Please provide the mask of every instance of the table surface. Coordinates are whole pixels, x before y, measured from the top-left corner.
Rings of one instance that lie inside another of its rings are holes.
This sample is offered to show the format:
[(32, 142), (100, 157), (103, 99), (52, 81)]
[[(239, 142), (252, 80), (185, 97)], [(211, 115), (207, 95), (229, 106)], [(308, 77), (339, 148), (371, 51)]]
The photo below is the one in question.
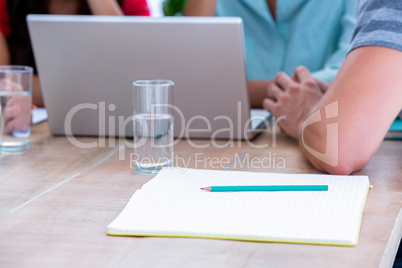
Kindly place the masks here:
[[(159, 238), (115, 237), (106, 235), (106, 228), (122, 210), (134, 192), (154, 176), (135, 174), (130, 164), (131, 149), (125, 146), (125, 139), (78, 138), (78, 141), (90, 145), (97, 143), (96, 147), (87, 149), (76, 147), (65, 137), (55, 137), (51, 135), (46, 122), (32, 127), (31, 151), (23, 154), (0, 156), (0, 267), (100, 266), (139, 267), (330, 267), (388, 267), (392, 265), (402, 232), (402, 141), (384, 141), (368, 165), (356, 174), (368, 175), (374, 187), (369, 193), (362, 221), (359, 243), (356, 247), (347, 247), (235, 241), (225, 240), (181, 238)], [(282, 134), (274, 136), (264, 132), (251, 143), (221, 140), (213, 144), (208, 140), (181, 140), (175, 146), (175, 165), (196, 168), (243, 170), (262, 172), (301, 173), (317, 173), (300, 153), (295, 142)], [(266, 159), (265, 165), (243, 165), (245, 159), (253, 164), (252, 159)], [(205, 149), (194, 149), (192, 143), (204, 145)], [(265, 149), (255, 147), (267, 145)]]

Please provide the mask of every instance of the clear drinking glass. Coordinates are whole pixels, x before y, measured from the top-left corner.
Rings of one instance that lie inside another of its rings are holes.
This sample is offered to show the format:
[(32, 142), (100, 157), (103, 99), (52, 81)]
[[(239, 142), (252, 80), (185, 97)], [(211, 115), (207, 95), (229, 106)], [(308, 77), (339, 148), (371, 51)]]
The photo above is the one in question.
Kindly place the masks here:
[(137, 80), (133, 82), (133, 90), (134, 112), (133, 120), (134, 130), (134, 161), (135, 171), (139, 173), (145, 173), (150, 174), (157, 173), (161, 169), (172, 165), (173, 157), (173, 125), (172, 102), (173, 90), (174, 82), (169, 80)]
[(22, 152), (30, 149), (30, 145), (31, 106), (32, 104), (32, 82), (33, 68), (26, 66), (0, 66), (0, 152), (7, 153)]

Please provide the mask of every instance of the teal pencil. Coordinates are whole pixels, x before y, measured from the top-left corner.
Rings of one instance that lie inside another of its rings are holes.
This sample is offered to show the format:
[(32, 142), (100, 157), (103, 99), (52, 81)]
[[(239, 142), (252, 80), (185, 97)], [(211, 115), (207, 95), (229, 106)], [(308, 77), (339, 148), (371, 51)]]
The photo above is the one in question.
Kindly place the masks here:
[(214, 186), (204, 187), (200, 189), (203, 190), (213, 192), (227, 192), (250, 191), (328, 191), (328, 185), (252, 185), (248, 186)]

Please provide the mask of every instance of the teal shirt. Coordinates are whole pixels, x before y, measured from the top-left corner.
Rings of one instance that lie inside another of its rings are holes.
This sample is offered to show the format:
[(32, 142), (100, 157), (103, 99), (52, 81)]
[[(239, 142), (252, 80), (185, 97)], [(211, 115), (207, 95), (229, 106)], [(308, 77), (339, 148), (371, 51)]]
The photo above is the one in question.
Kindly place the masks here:
[(325, 81), (332, 81), (346, 56), (353, 33), (355, 23), (357, 0), (277, 0), (276, 15), (276, 21), (271, 17), (266, 0), (217, 0), (216, 12), (218, 16), (237, 16), (243, 19), (245, 35), (247, 67), (248, 78), (252, 80), (260, 80), (273, 79), (278, 72), (283, 71), (289, 75), (293, 74), (295, 68), (300, 65), (306, 66), (316, 78)]

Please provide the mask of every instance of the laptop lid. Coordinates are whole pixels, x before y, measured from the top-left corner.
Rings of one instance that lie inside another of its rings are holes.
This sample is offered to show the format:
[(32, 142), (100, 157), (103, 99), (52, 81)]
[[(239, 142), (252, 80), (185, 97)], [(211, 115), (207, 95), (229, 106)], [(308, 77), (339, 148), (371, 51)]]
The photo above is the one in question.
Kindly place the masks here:
[[(51, 132), (56, 135), (111, 136), (133, 136), (133, 130), (130, 118), (133, 112), (131, 82), (138, 79), (167, 79), (175, 81), (173, 103), (177, 108), (174, 113), (174, 137), (207, 138), (227, 138), (238, 139), (251, 138), (255, 133), (251, 129), (244, 50), (243, 27), (241, 18), (203, 17), (170, 17), (160, 18), (138, 17), (47, 15), (29, 15), (27, 19), (35, 57), (40, 77), (44, 100), (48, 113)], [(66, 131), (70, 125), (71, 132)]]

